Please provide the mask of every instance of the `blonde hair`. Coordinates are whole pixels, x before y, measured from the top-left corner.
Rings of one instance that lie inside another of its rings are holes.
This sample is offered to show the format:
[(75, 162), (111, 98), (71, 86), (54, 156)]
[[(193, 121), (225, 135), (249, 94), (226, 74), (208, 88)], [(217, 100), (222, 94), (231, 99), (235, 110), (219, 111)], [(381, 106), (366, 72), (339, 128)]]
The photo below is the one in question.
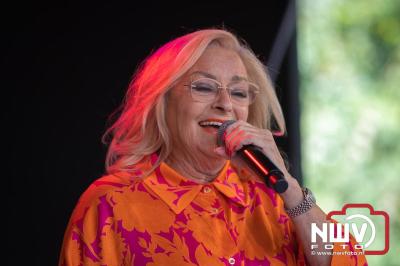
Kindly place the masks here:
[(135, 172), (135, 166), (140, 163), (149, 162), (151, 154), (158, 152), (158, 159), (148, 171), (141, 176), (146, 176), (168, 157), (172, 149), (170, 135), (168, 130), (165, 116), (166, 110), (166, 94), (181, 77), (192, 67), (205, 51), (209, 45), (218, 45), (224, 48), (236, 51), (245, 65), (248, 74), (248, 78), (259, 86), (260, 92), (255, 101), (249, 108), (248, 122), (257, 127), (271, 130), (272, 118), (276, 122), (280, 135), (285, 133), (285, 124), (283, 114), (270, 79), (265, 67), (246, 44), (229, 31), (220, 29), (206, 29), (193, 32), (170, 41), (157, 50), (146, 59), (136, 72), (129, 86), (122, 107), (122, 112), (114, 124), (104, 133), (103, 142), (107, 137), (111, 137), (106, 159), (106, 170), (109, 174), (123, 171)]

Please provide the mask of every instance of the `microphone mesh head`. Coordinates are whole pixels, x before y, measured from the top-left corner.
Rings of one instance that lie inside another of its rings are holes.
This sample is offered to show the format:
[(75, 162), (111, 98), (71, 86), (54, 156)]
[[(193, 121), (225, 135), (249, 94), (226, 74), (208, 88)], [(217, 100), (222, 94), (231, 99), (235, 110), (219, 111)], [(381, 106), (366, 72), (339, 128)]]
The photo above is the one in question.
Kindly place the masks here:
[(224, 141), (223, 137), (224, 133), (228, 126), (236, 122), (235, 120), (227, 120), (226, 122), (225, 120), (219, 128), (217, 134), (217, 145), (220, 146), (224, 146)]

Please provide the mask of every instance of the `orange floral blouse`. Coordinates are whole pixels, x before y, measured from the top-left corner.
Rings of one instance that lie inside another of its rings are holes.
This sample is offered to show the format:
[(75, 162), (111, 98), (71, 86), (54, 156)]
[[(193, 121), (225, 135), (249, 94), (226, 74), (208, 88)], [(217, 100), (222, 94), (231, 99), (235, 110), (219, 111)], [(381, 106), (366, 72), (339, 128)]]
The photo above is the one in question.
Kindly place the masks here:
[[(65, 234), (59, 265), (208, 265), (306, 265), (302, 248), (298, 243), (292, 222), (284, 211), (283, 202), (277, 194), (263, 183), (253, 179), (241, 180), (229, 160), (218, 177), (211, 183), (205, 185), (196, 183), (180, 175), (163, 162), (151, 175), (143, 179), (127, 173), (121, 173), (100, 178), (93, 183), (82, 196), (73, 213)], [(332, 256), (332, 265), (363, 265), (365, 261), (363, 256)], [(154, 154), (151, 159), (153, 164), (157, 158)]]

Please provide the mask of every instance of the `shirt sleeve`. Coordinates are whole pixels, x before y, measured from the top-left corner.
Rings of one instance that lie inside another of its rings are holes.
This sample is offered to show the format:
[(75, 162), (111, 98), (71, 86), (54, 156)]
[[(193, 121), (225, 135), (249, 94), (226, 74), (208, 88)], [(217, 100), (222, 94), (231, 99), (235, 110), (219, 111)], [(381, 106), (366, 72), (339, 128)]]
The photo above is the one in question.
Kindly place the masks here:
[(116, 265), (128, 265), (130, 260), (126, 247), (115, 229), (115, 227), (112, 204), (112, 192), (106, 190), (108, 186), (97, 186), (94, 184), (83, 194), (73, 212), (65, 233), (59, 261), (59, 266), (86, 265)]

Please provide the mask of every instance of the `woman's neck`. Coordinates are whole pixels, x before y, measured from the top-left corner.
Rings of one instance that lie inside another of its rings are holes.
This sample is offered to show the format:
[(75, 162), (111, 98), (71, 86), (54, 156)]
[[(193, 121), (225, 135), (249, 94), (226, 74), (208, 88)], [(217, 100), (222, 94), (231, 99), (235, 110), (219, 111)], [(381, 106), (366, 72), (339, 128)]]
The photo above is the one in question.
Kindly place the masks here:
[(198, 183), (204, 184), (212, 182), (218, 175), (224, 166), (226, 162), (224, 159), (216, 160), (213, 158), (195, 158), (191, 156), (185, 156), (186, 154), (171, 153), (165, 161), (171, 167), (177, 172), (183, 176)]

